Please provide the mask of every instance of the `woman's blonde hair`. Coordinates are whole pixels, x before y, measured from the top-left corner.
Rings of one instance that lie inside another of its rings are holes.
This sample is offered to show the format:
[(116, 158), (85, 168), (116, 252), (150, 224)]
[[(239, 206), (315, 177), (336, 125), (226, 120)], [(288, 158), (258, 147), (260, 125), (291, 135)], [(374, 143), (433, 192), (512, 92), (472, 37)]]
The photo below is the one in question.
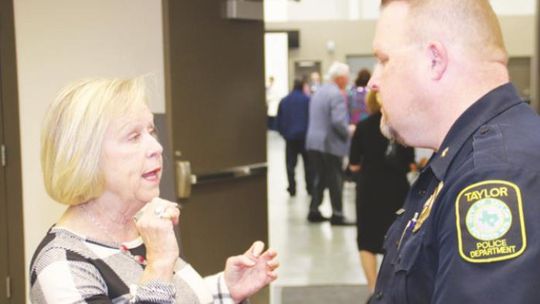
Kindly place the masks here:
[(380, 103), (379, 96), (378, 92), (371, 90), (369, 90), (365, 97), (366, 106), (370, 114), (374, 114), (380, 111), (381, 106)]
[(146, 104), (146, 95), (144, 81), (142, 77), (127, 79), (97, 79), (83, 80), (65, 87), (50, 106), (45, 116), (41, 137), (41, 162), (45, 187), (49, 195), (55, 200), (61, 203), (71, 205), (79, 204), (100, 196), (104, 190), (105, 182), (100, 167), (102, 145), (105, 133), (112, 119), (128, 113), (138, 104)]

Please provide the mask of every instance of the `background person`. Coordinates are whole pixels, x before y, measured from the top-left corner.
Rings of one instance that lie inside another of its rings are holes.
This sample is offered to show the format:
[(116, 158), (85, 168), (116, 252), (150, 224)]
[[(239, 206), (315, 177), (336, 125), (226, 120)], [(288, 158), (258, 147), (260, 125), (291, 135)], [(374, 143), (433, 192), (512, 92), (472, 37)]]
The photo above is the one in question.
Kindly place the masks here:
[(382, 133), (410, 146), (434, 149), (435, 153), (412, 186), (401, 214), (390, 228), (385, 241), (386, 254), (380, 270), (372, 303), (537, 303), (540, 298), (540, 273), (537, 268), (540, 257), (540, 178), (540, 118), (522, 99), (509, 81), (507, 57), (499, 24), (488, 0), (399, 0), (383, 2), (373, 44), (378, 63), (369, 84), (371, 90), (379, 91), (382, 102)]
[(202, 279), (192, 267), (180, 258), (174, 227), (178, 222), (180, 212), (176, 204), (159, 198), (159, 185), (162, 169), (162, 147), (156, 138), (153, 117), (146, 104), (146, 96), (141, 78), (131, 79), (101, 79), (82, 81), (64, 89), (50, 107), (46, 115), (42, 135), (41, 158), (45, 185), (48, 193), (56, 201), (68, 205), (66, 211), (50, 230), (34, 253), (30, 270), (30, 295), (32, 303), (213, 303), (236, 303), (241, 302), (275, 279), (276, 254), (273, 250), (263, 251), (264, 243), (257, 241), (246, 253), (227, 259), (224, 272)]
[(267, 129), (275, 131), (276, 129), (275, 121), (280, 101), (280, 97), (278, 91), (276, 87), (274, 76), (269, 76), (268, 81), (266, 85), (266, 96), (267, 118)]
[(329, 220), (320, 213), (319, 208), (322, 202), (324, 190), (329, 189), (332, 208), (332, 215), (330, 219), (331, 225), (354, 225), (354, 223), (347, 221), (343, 214), (342, 194), (343, 188), (343, 170), (342, 165), (343, 159), (348, 153), (350, 136), (354, 130), (349, 127), (349, 122), (345, 99), (345, 90), (349, 80), (349, 68), (345, 63), (335, 62), (330, 67), (328, 73), (330, 81), (319, 88), (313, 96), (310, 102), (309, 123), (306, 141), (310, 164), (314, 171), (315, 175), (313, 184), (312, 197), (307, 218), (309, 222), (321, 222)]
[[(414, 149), (394, 144), (382, 135), (379, 127), (381, 118), (380, 107), (375, 92), (371, 91), (367, 94), (366, 105), (371, 115), (366, 119), (358, 123), (351, 142), (351, 147), (349, 156), (351, 172), (356, 173), (356, 202), (357, 224), (357, 242), (361, 263), (367, 282), (369, 292), (373, 294), (377, 273), (377, 259), (376, 254), (384, 254), (383, 247), (384, 236), (395, 218), (396, 211), (402, 207), (409, 188), (407, 173), (415, 158)], [(389, 155), (389, 147), (395, 148), (395, 152)]]
[(313, 72), (311, 73), (310, 74), (310, 81), (309, 86), (310, 90), (310, 94), (313, 95), (318, 89), (322, 84), (321, 83), (321, 78), (319, 73), (317, 72)]
[(361, 69), (358, 73), (354, 83), (355, 85), (349, 89), (348, 96), (348, 101), (349, 123), (356, 125), (360, 121), (366, 119), (370, 114), (367, 108), (366, 103), (366, 97), (369, 90), (368, 89), (367, 85), (371, 76), (370, 70), (365, 69)]
[(296, 189), (295, 170), (299, 154), (302, 158), (303, 162), (306, 187), (307, 192), (311, 195), (312, 181), (312, 176), (305, 147), (306, 134), (309, 120), (309, 97), (304, 93), (305, 81), (301, 79), (295, 79), (293, 85), (293, 89), (290, 94), (283, 98), (280, 103), (276, 120), (276, 127), (278, 132), (282, 135), (286, 142), (286, 167), (289, 186), (287, 190), (291, 196), (296, 196)]
[[(367, 87), (368, 82), (371, 76), (370, 70), (365, 69), (361, 69), (358, 73), (353, 86), (349, 89), (347, 99), (347, 105), (349, 116), (349, 124), (356, 126), (358, 122), (365, 119), (369, 116), (369, 112), (367, 108), (366, 101), (367, 94), (369, 91)], [(353, 174), (350, 170), (350, 166), (346, 166), (344, 173), (344, 177), (346, 181), (353, 181)], [(349, 162), (348, 160), (345, 161)]]

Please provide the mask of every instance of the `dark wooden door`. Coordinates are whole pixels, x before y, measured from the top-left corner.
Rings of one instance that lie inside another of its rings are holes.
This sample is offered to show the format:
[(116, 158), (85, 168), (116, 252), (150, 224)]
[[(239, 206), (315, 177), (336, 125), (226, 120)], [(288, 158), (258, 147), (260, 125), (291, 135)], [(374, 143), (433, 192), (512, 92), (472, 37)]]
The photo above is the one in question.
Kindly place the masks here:
[[(192, 187), (190, 197), (181, 201), (183, 207), (180, 222), (182, 254), (203, 276), (223, 270), (226, 257), (242, 253), (256, 240), (267, 242), (267, 180), (265, 172), (266, 154), (266, 118), (264, 102), (264, 25), (262, 21), (231, 20), (224, 17), (224, 0), (175, 0), (164, 2), (165, 61), (167, 105), (166, 109), (173, 161), (186, 161), (190, 163), (193, 176), (199, 177)], [(268, 289), (252, 299), (253, 303), (268, 303)]]
[[(6, 80), (5, 73), (5, 61), (0, 59), (0, 107), (0, 303), (25, 303), (25, 275), (27, 271), (24, 267), (24, 246), (22, 212), (22, 196), (20, 162), (19, 129), (17, 101), (15, 91), (11, 85), (15, 84), (10, 80)], [(4, 53), (0, 52), (0, 57)]]
[(4, 301), (8, 299), (7, 285), (8, 285), (7, 281), (9, 276), (8, 267), (8, 236), (7, 213), (7, 206), (5, 177), (5, 156), (4, 133), (3, 127), (4, 123), (4, 118), (2, 108), (3, 104), (0, 96), (0, 303), (4, 303)]
[(23, 227), (21, 157), (18, 105), (16, 55), (13, 8), (13, 0), (0, 0), (0, 303), (13, 304), (25, 303), (26, 272), (24, 265), (24, 242)]

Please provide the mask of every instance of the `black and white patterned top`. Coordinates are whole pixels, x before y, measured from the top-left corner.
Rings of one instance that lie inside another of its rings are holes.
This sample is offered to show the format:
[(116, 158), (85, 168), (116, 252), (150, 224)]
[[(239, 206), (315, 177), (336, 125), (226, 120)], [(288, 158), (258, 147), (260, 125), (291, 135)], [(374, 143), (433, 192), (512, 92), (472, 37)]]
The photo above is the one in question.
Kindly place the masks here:
[(132, 257), (136, 255), (145, 256), (145, 246), (140, 238), (124, 245), (129, 249), (129, 253), (123, 252), (114, 244), (108, 244), (85, 237), (59, 227), (52, 227), (38, 247), (32, 259), (30, 270), (30, 294), (31, 302), (35, 304), (94, 303), (160, 303), (227, 304), (234, 303), (223, 278), (222, 273), (203, 278), (188, 264), (179, 258), (176, 267), (172, 283), (153, 281), (142, 284), (137, 283), (145, 268)]

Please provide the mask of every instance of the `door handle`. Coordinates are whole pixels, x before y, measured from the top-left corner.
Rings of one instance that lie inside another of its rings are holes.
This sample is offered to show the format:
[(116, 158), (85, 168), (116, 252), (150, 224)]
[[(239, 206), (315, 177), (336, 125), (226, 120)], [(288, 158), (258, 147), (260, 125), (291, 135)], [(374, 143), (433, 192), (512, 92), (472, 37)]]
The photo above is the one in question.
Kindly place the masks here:
[(211, 172), (207, 172), (200, 174), (192, 175), (192, 179), (193, 184), (202, 184), (224, 180), (235, 179), (243, 177), (247, 177), (261, 175), (265, 175), (267, 172), (267, 163), (257, 163), (249, 165), (228, 168)]
[(242, 177), (247, 177), (251, 176), (264, 175), (267, 173), (267, 163), (259, 163), (243, 166), (234, 167), (196, 175), (191, 174), (191, 167), (189, 161), (176, 161), (176, 189), (177, 197), (181, 199), (190, 197), (192, 185), (199, 184), (204, 184), (223, 180), (234, 179)]
[(176, 161), (176, 193), (178, 198), (183, 199), (188, 198), (191, 194), (192, 179), (191, 170), (191, 166), (189, 161)]

